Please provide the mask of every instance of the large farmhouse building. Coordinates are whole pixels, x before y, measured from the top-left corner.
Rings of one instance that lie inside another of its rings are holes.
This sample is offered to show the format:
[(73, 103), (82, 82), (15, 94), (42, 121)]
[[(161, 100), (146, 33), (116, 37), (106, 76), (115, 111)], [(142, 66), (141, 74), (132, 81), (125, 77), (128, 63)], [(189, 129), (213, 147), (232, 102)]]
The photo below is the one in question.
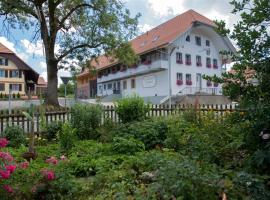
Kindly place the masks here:
[(135, 94), (150, 99), (160, 97), (159, 100), (165, 99), (169, 96), (192, 94), (199, 92), (209, 93), (219, 95), (223, 94), (221, 85), (203, 79), (203, 75), (215, 75), (220, 76), (223, 70), (224, 57), (219, 52), (226, 51), (234, 52), (235, 50), (229, 39), (218, 34), (215, 30), (215, 25), (213, 21), (192, 10), (186, 12), (156, 27), (131, 41), (133, 49), (140, 59), (138, 63), (132, 66), (126, 66), (116, 62), (111, 62), (106, 56), (101, 56), (98, 60), (96, 67), (98, 74), (95, 82), (94, 78), (89, 79), (91, 71), (84, 71), (78, 78), (78, 97), (92, 97), (95, 95), (101, 97), (114, 96), (123, 96)]
[(34, 93), (35, 91), (35, 85), (37, 82), (39, 76), (40, 75), (36, 72), (28, 65), (13, 52), (5, 46), (4, 45), (0, 43), (0, 92), (2, 95), (6, 95), (10, 93), (13, 94), (17, 94), (24, 95), (28, 92)]

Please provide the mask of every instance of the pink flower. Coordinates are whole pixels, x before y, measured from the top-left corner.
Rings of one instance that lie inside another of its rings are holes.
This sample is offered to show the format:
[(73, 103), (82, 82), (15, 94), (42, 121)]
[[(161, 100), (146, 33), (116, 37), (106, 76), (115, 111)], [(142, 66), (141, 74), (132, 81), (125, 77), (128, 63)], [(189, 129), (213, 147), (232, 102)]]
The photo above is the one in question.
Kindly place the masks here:
[(0, 158), (1, 158), (5, 161), (11, 162), (12, 160), (13, 162), (13, 158), (9, 153), (5, 152), (0, 152)]
[(65, 155), (63, 155), (59, 158), (62, 160), (66, 160), (67, 159)]
[(20, 165), (20, 168), (25, 169), (29, 167), (29, 162), (27, 161), (20, 163), (19, 167)]
[(6, 138), (0, 138), (0, 148), (6, 147), (9, 142)]
[(16, 167), (16, 165), (9, 165), (5, 166), (6, 170), (10, 172), (11, 174), (15, 171)]
[(2, 179), (8, 179), (10, 176), (10, 171), (6, 170), (7, 171), (3, 170), (0, 170), (0, 177), (2, 177)]
[(55, 175), (54, 172), (46, 169), (42, 170), (41, 171), (42, 175), (48, 180), (50, 181), (55, 179)]
[(46, 158), (46, 163), (48, 163), (56, 165), (58, 162), (58, 160), (53, 156), (51, 157), (47, 159)]
[(5, 190), (9, 193), (13, 193), (13, 190), (11, 186), (9, 185), (3, 185), (3, 189)]

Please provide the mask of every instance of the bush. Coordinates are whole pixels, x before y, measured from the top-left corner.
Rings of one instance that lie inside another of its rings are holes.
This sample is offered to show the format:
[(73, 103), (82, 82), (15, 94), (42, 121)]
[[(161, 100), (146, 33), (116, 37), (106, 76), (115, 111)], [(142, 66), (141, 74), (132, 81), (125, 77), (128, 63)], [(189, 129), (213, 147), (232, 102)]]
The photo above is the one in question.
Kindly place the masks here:
[(13, 147), (18, 147), (23, 144), (23, 145), (26, 144), (26, 136), (23, 130), (23, 129), (18, 126), (8, 126), (3, 132), (1, 135), (1, 137), (4, 137), (8, 139), (9, 141), (9, 142), (8, 146)]
[(113, 140), (112, 147), (113, 151), (122, 154), (126, 154), (131, 155), (136, 153), (137, 152), (144, 151), (145, 147), (143, 143), (142, 142), (137, 140), (133, 138), (128, 138), (128, 139), (120, 137), (115, 137)]
[(116, 112), (123, 123), (126, 123), (136, 121), (141, 121), (145, 119), (146, 119), (146, 115), (149, 110), (149, 106), (147, 105), (145, 105), (143, 98), (142, 98), (138, 96), (131, 96), (133, 97), (129, 97), (119, 100), (117, 103)]
[(77, 104), (72, 107), (71, 112), (71, 124), (73, 128), (76, 128), (76, 132), (79, 139), (96, 139), (100, 136), (99, 135), (96, 129), (100, 126), (102, 114), (102, 110), (101, 106), (97, 105), (91, 105)]
[(141, 122), (136, 122), (129, 124), (125, 124), (121, 126), (118, 127), (115, 131), (114, 135), (127, 138), (131, 137), (135, 138), (135, 139), (143, 142), (147, 150), (153, 148), (154, 148), (158, 145), (162, 146), (167, 134), (168, 128), (165, 122), (161, 119), (156, 119), (152, 120), (149, 120)]
[(60, 131), (63, 124), (61, 121), (55, 121), (47, 125), (45, 132), (43, 134), (45, 138), (49, 141), (53, 141), (52, 140), (57, 138), (57, 133)]
[(63, 124), (61, 129), (58, 133), (58, 139), (60, 144), (60, 148), (63, 152), (68, 153), (75, 144), (76, 138), (77, 140), (76, 133), (76, 129), (73, 129), (70, 124), (66, 123), (64, 124)]

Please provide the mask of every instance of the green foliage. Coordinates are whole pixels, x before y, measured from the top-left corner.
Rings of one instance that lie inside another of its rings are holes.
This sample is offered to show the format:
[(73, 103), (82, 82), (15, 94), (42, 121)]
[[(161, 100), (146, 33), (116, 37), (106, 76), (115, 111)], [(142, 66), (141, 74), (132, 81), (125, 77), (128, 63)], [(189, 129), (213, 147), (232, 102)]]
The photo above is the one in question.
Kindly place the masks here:
[[(71, 95), (75, 93), (74, 92), (75, 87), (73, 83), (68, 82), (66, 86), (66, 93), (67, 95)], [(59, 96), (64, 97), (65, 95), (65, 85), (63, 84), (61, 84), (58, 89)]]
[(77, 140), (76, 133), (76, 129), (73, 129), (71, 125), (67, 123), (64, 123), (61, 128), (61, 129), (58, 133), (58, 137), (60, 148), (63, 152), (68, 153), (75, 144), (76, 138)]
[(43, 135), (48, 141), (52, 141), (52, 140), (57, 138), (57, 133), (61, 130), (63, 123), (64, 122), (59, 121), (55, 121), (53, 122), (52, 122), (46, 126), (46, 130), (44, 131)]
[(20, 95), (21, 96), (19, 92), (17, 94), (17, 98), (20, 99)]
[(72, 107), (71, 112), (71, 124), (73, 128), (76, 128), (76, 132), (78, 136), (79, 139), (97, 139), (99, 136), (97, 129), (100, 125), (101, 121), (102, 110), (101, 106), (97, 105), (91, 105), (77, 104)]
[(126, 123), (136, 121), (141, 121), (145, 119), (146, 119), (146, 115), (149, 110), (149, 106), (147, 105), (145, 105), (143, 98), (135, 95), (134, 96), (128, 97), (122, 99), (117, 102), (116, 112), (123, 123)]
[(143, 142), (147, 150), (153, 148), (157, 146), (162, 146), (165, 139), (168, 128), (165, 122), (161, 119), (147, 120), (148, 121), (136, 122), (122, 125), (117, 128), (116, 129), (114, 135), (127, 138), (131, 137), (135, 138), (135, 139)]
[(136, 153), (137, 152), (144, 151), (145, 147), (143, 143), (142, 142), (135, 139), (131, 137), (127, 139), (125, 138), (119, 137), (115, 137), (113, 140), (112, 144), (112, 148), (114, 152), (124, 154), (131, 155)]
[(26, 135), (23, 130), (23, 129), (18, 126), (7, 126), (4, 131), (1, 133), (1, 137), (6, 137), (9, 141), (8, 147), (9, 146), (14, 147), (19, 147), (21, 145), (25, 145), (26, 143)]

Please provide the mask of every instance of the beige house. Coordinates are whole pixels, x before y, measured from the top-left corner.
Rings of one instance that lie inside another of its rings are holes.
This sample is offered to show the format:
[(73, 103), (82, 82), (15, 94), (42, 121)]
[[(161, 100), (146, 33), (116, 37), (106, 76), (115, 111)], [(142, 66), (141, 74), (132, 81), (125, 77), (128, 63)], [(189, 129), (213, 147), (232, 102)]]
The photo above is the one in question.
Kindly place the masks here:
[(8, 94), (9, 94), (9, 92), (17, 94), (24, 95), (28, 92), (29, 92), (33, 93), (35, 89), (35, 85), (37, 82), (39, 76), (40, 75), (36, 72), (13, 52), (7, 48), (7, 47), (0, 43), (0, 91), (3, 95)]

